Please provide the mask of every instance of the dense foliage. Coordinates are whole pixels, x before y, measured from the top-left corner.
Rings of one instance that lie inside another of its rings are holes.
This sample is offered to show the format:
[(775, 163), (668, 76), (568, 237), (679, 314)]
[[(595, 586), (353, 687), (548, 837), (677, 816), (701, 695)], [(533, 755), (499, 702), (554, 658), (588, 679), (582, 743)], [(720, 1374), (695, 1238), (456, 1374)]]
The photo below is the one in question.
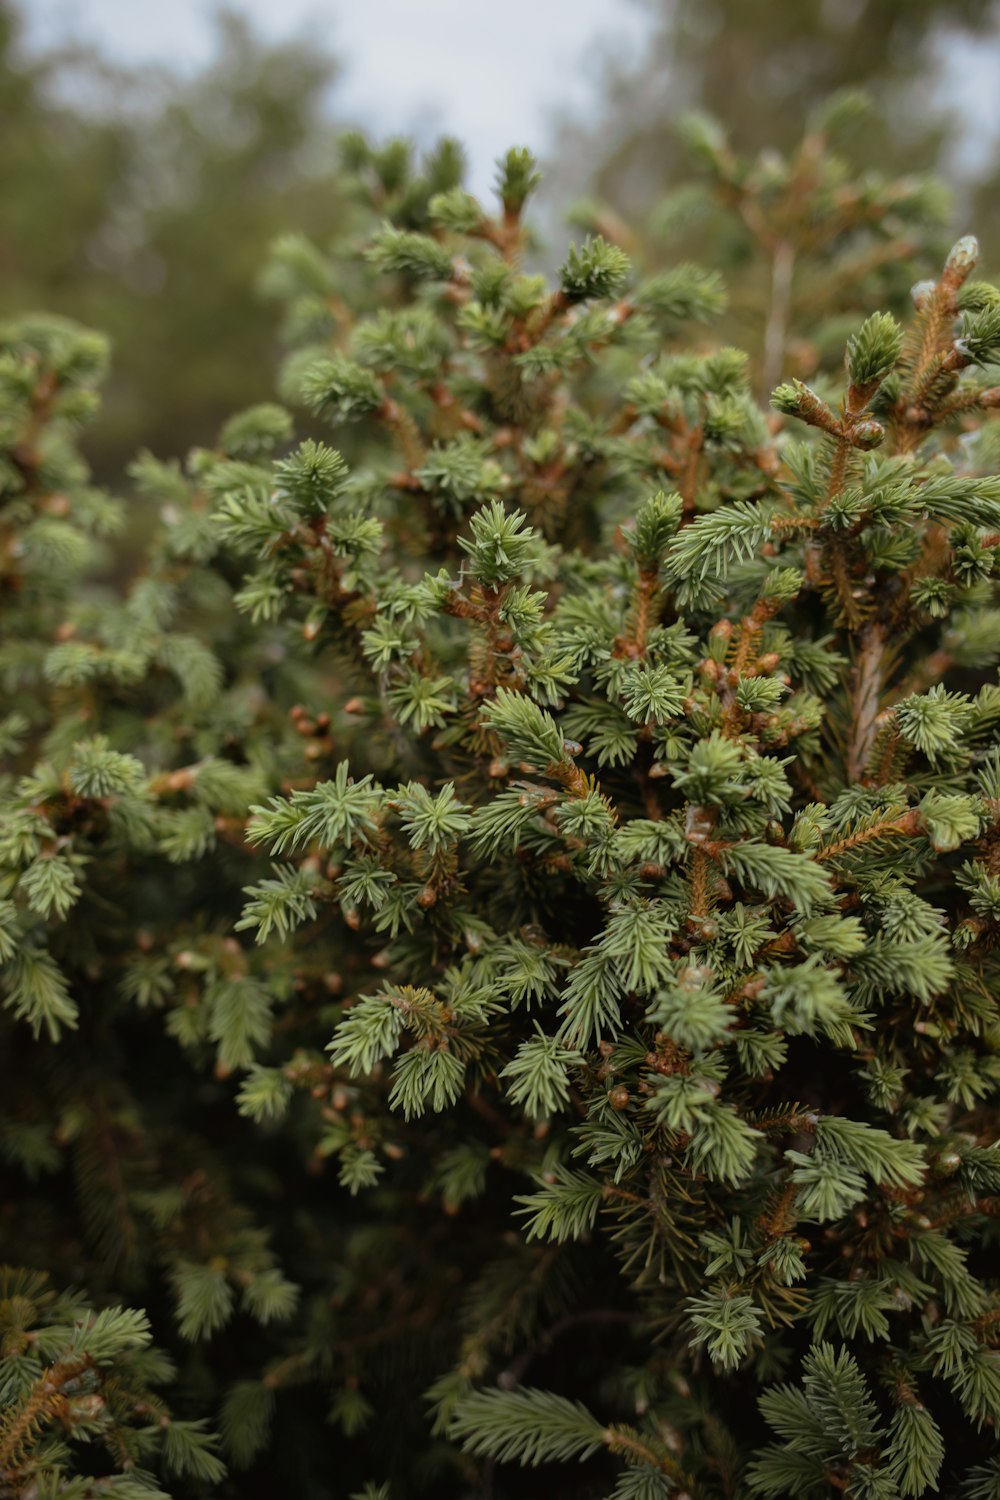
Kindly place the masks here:
[[(914, 292), (906, 326), (882, 310), (854, 322), (842, 366), (818, 339), (813, 384), (788, 378), (763, 408), (750, 392), (750, 360), (708, 331), (726, 303), (719, 277), (686, 264), (637, 278), (624, 251), (597, 235), (570, 249), (553, 284), (522, 269), (535, 162), (515, 150), (501, 164), (495, 215), (462, 190), (457, 155), (446, 145), (417, 172), (399, 143), (378, 149), (347, 143), (361, 231), (328, 254), (298, 236), (279, 241), (265, 283), (287, 308), (281, 401), (239, 413), (182, 467), (144, 453), (132, 478), (161, 519), (144, 565), (123, 593), (113, 580), (123, 506), (92, 486), (75, 444), (104, 371), (102, 340), (56, 318), (27, 317), (3, 327), (0, 367), (0, 666), (6, 697), (0, 841), (4, 1051), (0, 1141), (19, 1185), (0, 1221), (0, 1475), (10, 1497), (304, 1494), (658, 1497), (999, 1495), (1000, 1289), (996, 1280), (1000, 754), (997, 428), (1000, 292), (973, 277), (977, 246), (965, 238)], [(864, 216), (815, 241), (841, 170), (826, 159), (807, 184), (813, 210), (780, 225), (802, 266), (849, 267), (863, 233), (882, 248), (865, 270), (894, 282), (914, 256), (927, 194), (873, 186)]]

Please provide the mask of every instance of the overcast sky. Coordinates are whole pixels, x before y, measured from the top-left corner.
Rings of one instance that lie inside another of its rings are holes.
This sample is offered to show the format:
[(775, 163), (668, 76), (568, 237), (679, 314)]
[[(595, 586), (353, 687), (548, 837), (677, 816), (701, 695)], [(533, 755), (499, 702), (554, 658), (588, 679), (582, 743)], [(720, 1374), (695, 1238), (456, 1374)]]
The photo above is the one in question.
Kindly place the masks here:
[[(347, 73), (338, 90), (338, 113), (382, 134), (445, 131), (461, 138), (469, 154), (472, 190), (483, 193), (491, 186), (494, 159), (513, 143), (545, 147), (549, 119), (562, 108), (582, 109), (593, 95), (601, 61), (611, 53), (630, 55), (640, 48), (649, 22), (635, 0), (240, 0), (235, 6), (268, 38), (308, 35), (343, 59)], [(27, 40), (40, 45), (74, 38), (98, 43), (109, 55), (125, 62), (158, 61), (191, 68), (210, 57), (212, 0), (27, 0)]]

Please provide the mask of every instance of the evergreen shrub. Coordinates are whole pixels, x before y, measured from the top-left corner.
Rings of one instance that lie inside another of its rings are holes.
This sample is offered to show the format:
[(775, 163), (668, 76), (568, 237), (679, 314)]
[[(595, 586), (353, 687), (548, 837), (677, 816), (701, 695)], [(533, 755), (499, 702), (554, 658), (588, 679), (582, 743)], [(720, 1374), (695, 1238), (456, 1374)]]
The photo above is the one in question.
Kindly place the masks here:
[[(92, 486), (78, 445), (107, 361), (103, 341), (61, 320), (26, 315), (0, 334), (0, 735), (0, 951), (4, 1004), (0, 1140), (11, 1183), (0, 1231), (0, 1494), (13, 1498), (297, 1495), (670, 1498), (1000, 1496), (997, 1092), (1000, 904), (1000, 473), (1000, 291), (975, 278), (976, 242), (964, 237), (901, 310), (897, 283), (936, 235), (921, 186), (868, 179), (854, 186), (813, 135), (811, 175), (794, 178), (798, 261), (859, 311), (844, 355), (756, 400), (747, 355), (712, 339), (726, 292), (710, 268), (637, 275), (622, 247), (596, 235), (569, 249), (554, 280), (524, 270), (535, 162), (516, 150), (501, 163), (495, 215), (462, 189), (460, 154), (447, 143), (418, 169), (401, 144), (345, 143), (364, 233), (326, 251), (292, 235), (277, 244), (264, 288), (283, 303), (290, 349), (275, 403), (240, 413), (184, 464), (142, 454), (131, 482), (160, 518), (139, 572), (123, 581), (117, 546), (127, 507)], [(801, 167), (768, 160), (742, 187), (765, 216)], [(838, 232), (808, 237), (840, 194)]]

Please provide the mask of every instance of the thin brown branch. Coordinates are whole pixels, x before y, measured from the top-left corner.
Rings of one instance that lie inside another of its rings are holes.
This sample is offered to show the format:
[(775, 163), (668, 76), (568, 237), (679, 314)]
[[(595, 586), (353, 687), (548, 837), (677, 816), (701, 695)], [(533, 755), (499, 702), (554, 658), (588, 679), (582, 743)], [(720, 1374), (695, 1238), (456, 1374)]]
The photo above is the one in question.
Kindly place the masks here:
[(862, 630), (849, 696), (851, 719), (846, 755), (846, 768), (847, 780), (852, 783), (861, 781), (875, 740), (883, 686), (885, 647), (885, 629), (879, 622), (871, 621)]

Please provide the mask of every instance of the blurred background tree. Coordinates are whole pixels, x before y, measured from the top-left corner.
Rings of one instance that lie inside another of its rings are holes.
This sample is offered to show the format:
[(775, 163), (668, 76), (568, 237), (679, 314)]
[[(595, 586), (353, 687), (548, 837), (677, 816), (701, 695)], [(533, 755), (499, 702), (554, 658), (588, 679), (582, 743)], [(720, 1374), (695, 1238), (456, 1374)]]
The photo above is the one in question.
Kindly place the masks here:
[(646, 214), (684, 161), (675, 125), (685, 111), (700, 110), (717, 117), (745, 154), (792, 147), (817, 104), (842, 89), (865, 90), (878, 102), (880, 124), (892, 127), (865, 138), (869, 148), (878, 139), (877, 161), (883, 170), (933, 169), (961, 132), (963, 123), (945, 77), (950, 48), (974, 38), (995, 37), (998, 20), (996, 0), (744, 0), (632, 0), (650, 14), (650, 36), (639, 60), (606, 68), (600, 106), (586, 124), (564, 124), (559, 153), (565, 161), (582, 151), (593, 164), (594, 193), (625, 214)]
[(0, 111), (5, 122), (0, 184), (5, 210), (0, 225), (0, 315), (43, 306), (108, 331), (113, 341), (113, 372), (101, 427), (90, 441), (89, 454), (101, 479), (119, 473), (140, 444), (171, 453), (211, 439), (225, 415), (270, 393), (277, 348), (272, 318), (259, 309), (256, 284), (269, 244), (290, 226), (323, 238), (341, 213), (330, 93), (339, 70), (323, 47), (293, 42), (269, 45), (234, 11), (217, 17), (214, 59), (189, 77), (153, 68), (125, 70), (80, 47), (29, 58), (21, 47), (18, 11), (0, 2)]
[[(720, 268), (730, 291), (730, 310), (718, 331), (753, 354), (757, 393), (763, 397), (786, 374), (810, 379), (840, 349), (860, 310), (875, 304), (905, 315), (911, 284), (928, 274), (930, 263), (912, 255), (917, 243), (936, 260), (973, 219), (989, 256), (1000, 235), (995, 193), (990, 190), (995, 143), (981, 110), (974, 126), (970, 108), (983, 91), (971, 73), (962, 100), (956, 92), (960, 56), (974, 43), (985, 57), (995, 57), (1000, 14), (995, 0), (854, 0), (837, 4), (821, 0), (634, 0), (650, 15), (650, 41), (640, 59), (605, 67), (600, 106), (589, 121), (563, 122), (556, 139), (556, 191), (568, 202), (578, 161), (592, 162), (589, 196), (570, 209), (576, 224), (615, 238), (648, 271), (689, 257)], [(950, 185), (947, 193), (933, 175), (940, 170)], [(938, 244), (927, 232), (937, 224)]]

